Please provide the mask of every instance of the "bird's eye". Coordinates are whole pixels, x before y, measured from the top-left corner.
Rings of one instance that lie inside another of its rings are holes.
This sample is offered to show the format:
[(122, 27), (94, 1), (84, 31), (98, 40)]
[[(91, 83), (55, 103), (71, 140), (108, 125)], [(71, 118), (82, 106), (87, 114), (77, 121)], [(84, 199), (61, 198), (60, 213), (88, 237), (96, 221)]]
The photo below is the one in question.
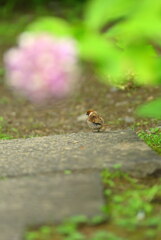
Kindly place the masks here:
[(86, 115), (89, 115), (91, 113), (88, 111), (87, 110)]

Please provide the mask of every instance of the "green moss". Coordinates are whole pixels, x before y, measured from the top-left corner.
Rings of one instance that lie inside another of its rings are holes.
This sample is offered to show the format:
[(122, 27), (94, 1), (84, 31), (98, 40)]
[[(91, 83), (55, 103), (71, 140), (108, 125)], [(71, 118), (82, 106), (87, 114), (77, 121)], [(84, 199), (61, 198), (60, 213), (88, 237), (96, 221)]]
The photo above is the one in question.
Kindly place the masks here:
[(161, 198), (161, 179), (148, 179), (140, 180), (132, 178), (128, 175), (121, 172), (117, 164), (113, 173), (108, 170), (104, 170), (102, 173), (102, 180), (104, 185), (105, 191), (104, 190), (106, 204), (102, 208), (104, 215), (103, 216), (96, 216), (90, 219), (85, 216), (76, 216), (66, 220), (57, 226), (51, 226), (46, 231), (42, 231), (42, 227), (36, 231), (32, 231), (26, 234), (26, 240), (98, 240), (136, 240), (140, 239), (144, 240), (151, 239), (159, 240), (161, 232), (161, 218), (160, 214), (161, 208), (160, 204)]
[(161, 129), (159, 128), (150, 128), (150, 130), (148, 131), (140, 131), (138, 134), (139, 137), (143, 140), (154, 150), (160, 154), (161, 154)]

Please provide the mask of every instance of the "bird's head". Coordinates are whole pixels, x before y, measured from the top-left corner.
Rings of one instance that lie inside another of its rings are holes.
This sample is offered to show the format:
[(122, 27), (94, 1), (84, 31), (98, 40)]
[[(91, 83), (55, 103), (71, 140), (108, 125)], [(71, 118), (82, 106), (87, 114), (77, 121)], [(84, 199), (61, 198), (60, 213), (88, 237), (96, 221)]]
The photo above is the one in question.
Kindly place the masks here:
[(87, 114), (88, 116), (92, 114), (92, 113), (96, 113), (97, 112), (93, 110), (89, 110), (86, 112), (86, 116)]

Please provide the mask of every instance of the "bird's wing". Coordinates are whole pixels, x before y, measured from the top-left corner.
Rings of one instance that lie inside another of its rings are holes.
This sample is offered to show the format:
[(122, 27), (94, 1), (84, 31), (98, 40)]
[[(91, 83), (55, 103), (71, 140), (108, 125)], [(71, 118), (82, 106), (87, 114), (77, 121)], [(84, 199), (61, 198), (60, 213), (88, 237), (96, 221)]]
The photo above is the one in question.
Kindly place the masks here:
[(90, 117), (92, 117), (92, 119), (91, 119), (93, 123), (100, 124), (102, 125), (104, 123), (103, 119), (99, 116), (94, 116), (96, 115)]

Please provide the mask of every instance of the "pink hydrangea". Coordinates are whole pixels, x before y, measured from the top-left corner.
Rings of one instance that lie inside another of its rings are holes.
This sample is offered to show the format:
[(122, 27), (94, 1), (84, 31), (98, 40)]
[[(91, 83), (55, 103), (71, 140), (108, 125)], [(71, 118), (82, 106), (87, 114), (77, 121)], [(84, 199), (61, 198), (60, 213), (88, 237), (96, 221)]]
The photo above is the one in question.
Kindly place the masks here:
[(61, 98), (66, 96), (70, 94), (74, 88), (77, 82), (78, 78), (78, 58), (76, 45), (74, 40), (72, 39), (55, 38), (50, 35), (46, 34), (35, 35), (30, 33), (24, 33), (19, 37), (18, 47), (12, 48), (5, 54), (4, 59), (6, 71), (6, 78), (9, 85), (13, 88), (32, 101), (39, 102), (43, 102), (51, 98)]

